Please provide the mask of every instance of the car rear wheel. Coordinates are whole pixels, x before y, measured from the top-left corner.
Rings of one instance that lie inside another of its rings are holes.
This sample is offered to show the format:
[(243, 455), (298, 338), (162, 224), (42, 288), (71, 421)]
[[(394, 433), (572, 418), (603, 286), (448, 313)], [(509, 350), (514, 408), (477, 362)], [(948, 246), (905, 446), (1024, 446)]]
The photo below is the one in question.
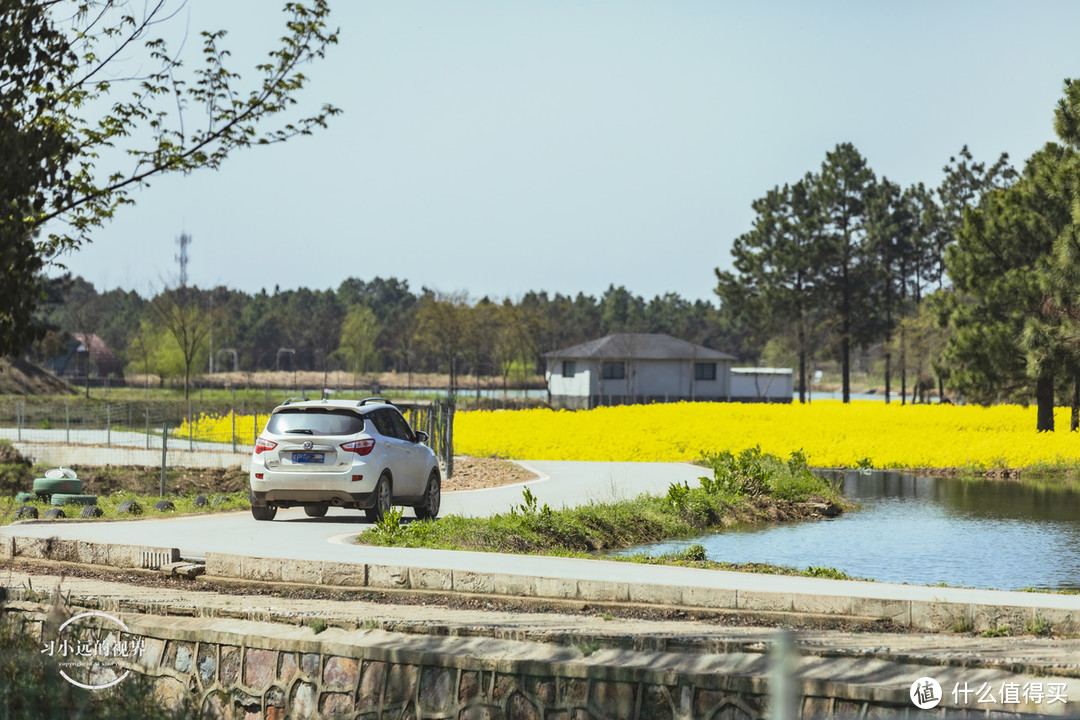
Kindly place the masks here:
[(365, 514), (368, 521), (374, 523), (379, 522), (391, 508), (391, 491), (390, 482), (388, 477), (385, 473), (379, 480), (374, 491), (375, 501), (373, 507), (366, 509)]
[(416, 517), (420, 519), (435, 519), (438, 515), (441, 502), (441, 481), (439, 473), (437, 469), (433, 469), (430, 473), (423, 500), (420, 504), (413, 506)]
[(254, 519), (260, 521), (272, 521), (276, 515), (277, 507), (273, 505), (258, 505), (252, 504), (251, 508)]
[(308, 517), (319, 518), (324, 517), (327, 513), (329, 507), (325, 504), (318, 504), (314, 505), (305, 505), (304, 508), (305, 513)]

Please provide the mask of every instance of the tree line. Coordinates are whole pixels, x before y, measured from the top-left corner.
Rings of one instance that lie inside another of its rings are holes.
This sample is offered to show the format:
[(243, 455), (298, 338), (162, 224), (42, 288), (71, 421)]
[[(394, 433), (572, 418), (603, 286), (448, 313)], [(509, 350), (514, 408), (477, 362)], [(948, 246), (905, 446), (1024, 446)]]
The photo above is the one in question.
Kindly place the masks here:
[(544, 372), (544, 353), (615, 332), (661, 332), (722, 349), (739, 340), (739, 333), (729, 328), (715, 303), (687, 300), (672, 292), (648, 300), (621, 287), (610, 286), (600, 297), (529, 291), (516, 300), (471, 299), (465, 292), (447, 293), (425, 287), (414, 293), (406, 280), (348, 278), (335, 289), (263, 290), (254, 294), (222, 287), (206, 289), (189, 286), (166, 287), (149, 298), (121, 289), (100, 292), (84, 279), (67, 275), (43, 281), (49, 293), (36, 318), (45, 334), (25, 351), (39, 363), (65, 353), (72, 333), (95, 333), (124, 361), (128, 373), (187, 378), (210, 369), (251, 372), (263, 370), (347, 371), (359, 374), (392, 371), (404, 374), (411, 385), (410, 373), (448, 373), (452, 391), (462, 386), (461, 376), (500, 378), (503, 384)]
[(1080, 424), (1080, 165), (1080, 81), (1065, 80), (1065, 93), (1055, 112), (1055, 130), (1061, 143), (1051, 142), (1027, 159), (1021, 172), (1014, 169), (1004, 153), (993, 164), (977, 163), (966, 146), (944, 166), (944, 177), (935, 188), (919, 183), (905, 188), (875, 174), (859, 151), (848, 142), (827, 153), (819, 170), (771, 190), (752, 204), (756, 215), (752, 228), (733, 242), (733, 271), (717, 271), (717, 292), (734, 325), (753, 327), (756, 342), (779, 341), (797, 354), (800, 401), (805, 401), (807, 359), (835, 356), (841, 365), (843, 400), (850, 401), (850, 357), (853, 348), (880, 347), (883, 356), (886, 400), (890, 397), (893, 373), (900, 374), (901, 400), (906, 400), (909, 371), (922, 382), (932, 373), (942, 398), (946, 387), (966, 402), (1037, 402), (1039, 430), (1052, 430), (1055, 398), (1069, 397), (1073, 408), (1072, 429)]

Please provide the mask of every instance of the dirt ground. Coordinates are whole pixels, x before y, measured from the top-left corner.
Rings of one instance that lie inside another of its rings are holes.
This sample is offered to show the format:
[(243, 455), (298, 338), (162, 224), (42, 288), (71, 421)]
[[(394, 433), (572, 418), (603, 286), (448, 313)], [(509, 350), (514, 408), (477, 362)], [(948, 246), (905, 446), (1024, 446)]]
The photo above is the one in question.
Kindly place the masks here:
[[(455, 457), (453, 477), (443, 480), (443, 491), (472, 490), (522, 482), (532, 479), (536, 476), (508, 460), (489, 458)], [(86, 467), (74, 466), (73, 469), (84, 483), (84, 493), (105, 494), (123, 489), (157, 494), (160, 483), (160, 469), (152, 466), (120, 466)], [(226, 493), (244, 490), (248, 487), (248, 473), (240, 468), (176, 468), (168, 471), (166, 481), (169, 492), (184, 495), (189, 494)]]
[(52, 374), (32, 364), (16, 359), (0, 359), (0, 394), (40, 394), (63, 393), (70, 391), (69, 385)]
[(443, 491), (468, 490), (487, 488), (528, 481), (536, 478), (535, 474), (510, 461), (496, 458), (478, 458), (461, 456), (454, 459), (454, 475), (443, 483)]

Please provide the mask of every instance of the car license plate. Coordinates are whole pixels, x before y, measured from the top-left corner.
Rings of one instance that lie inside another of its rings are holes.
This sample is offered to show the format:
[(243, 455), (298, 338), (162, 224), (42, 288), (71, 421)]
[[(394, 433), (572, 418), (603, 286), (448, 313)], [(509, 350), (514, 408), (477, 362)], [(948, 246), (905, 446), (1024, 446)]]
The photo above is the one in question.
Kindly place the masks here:
[(311, 463), (324, 463), (324, 452), (293, 452), (292, 456), (292, 460), (294, 464)]

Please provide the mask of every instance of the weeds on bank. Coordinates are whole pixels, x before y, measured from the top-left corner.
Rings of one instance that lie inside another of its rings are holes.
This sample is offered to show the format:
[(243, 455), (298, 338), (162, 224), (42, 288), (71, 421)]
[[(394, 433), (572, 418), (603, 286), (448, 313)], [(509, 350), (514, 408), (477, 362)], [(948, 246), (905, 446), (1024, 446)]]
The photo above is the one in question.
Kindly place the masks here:
[[(96, 720), (141, 720), (145, 718), (206, 718), (190, 697), (178, 700), (179, 706), (170, 710), (159, 705), (150, 679), (134, 673), (116, 685), (103, 690), (87, 691), (66, 681), (60, 674), (62, 657), (43, 654), (41, 642), (7, 622), (0, 622), (0, 717), (23, 718)], [(0, 619), (6, 619), (0, 607)]]
[(577, 646), (584, 657), (589, 657), (599, 649), (600, 645), (599, 640), (593, 639), (582, 643)]
[(358, 536), (358, 541), (366, 544), (522, 553), (575, 554), (626, 548), (655, 541), (693, 536), (745, 523), (792, 519), (813, 514), (801, 505), (810, 501), (845, 504), (831, 483), (811, 473), (801, 452), (795, 453), (786, 461), (753, 448), (735, 455), (725, 452), (704, 456), (713, 474), (701, 478), (699, 487), (672, 483), (666, 496), (639, 495), (635, 498), (554, 510), (546, 504), (541, 506), (527, 486), (523, 493), (524, 501), (507, 512), (484, 518), (449, 516), (439, 520), (404, 523), (388, 514), (384, 523)]
[(852, 576), (841, 570), (829, 567), (811, 566), (803, 570), (794, 567), (764, 563), (733, 563), (707, 559), (704, 545), (694, 544), (678, 551), (657, 555), (642, 553), (606, 557), (605, 559), (647, 564), (672, 565), (727, 571), (748, 572), (763, 574), (817, 577), (846, 580), (866, 580)]
[(952, 628), (953, 632), (961, 634), (969, 633), (973, 631), (974, 627), (973, 621), (969, 618), (965, 617), (960, 617), (955, 620)]
[(1043, 636), (1051, 634), (1052, 629), (1051, 624), (1047, 619), (1043, 618), (1036, 614), (1033, 618), (1025, 622), (1025, 633), (1038, 636)]

